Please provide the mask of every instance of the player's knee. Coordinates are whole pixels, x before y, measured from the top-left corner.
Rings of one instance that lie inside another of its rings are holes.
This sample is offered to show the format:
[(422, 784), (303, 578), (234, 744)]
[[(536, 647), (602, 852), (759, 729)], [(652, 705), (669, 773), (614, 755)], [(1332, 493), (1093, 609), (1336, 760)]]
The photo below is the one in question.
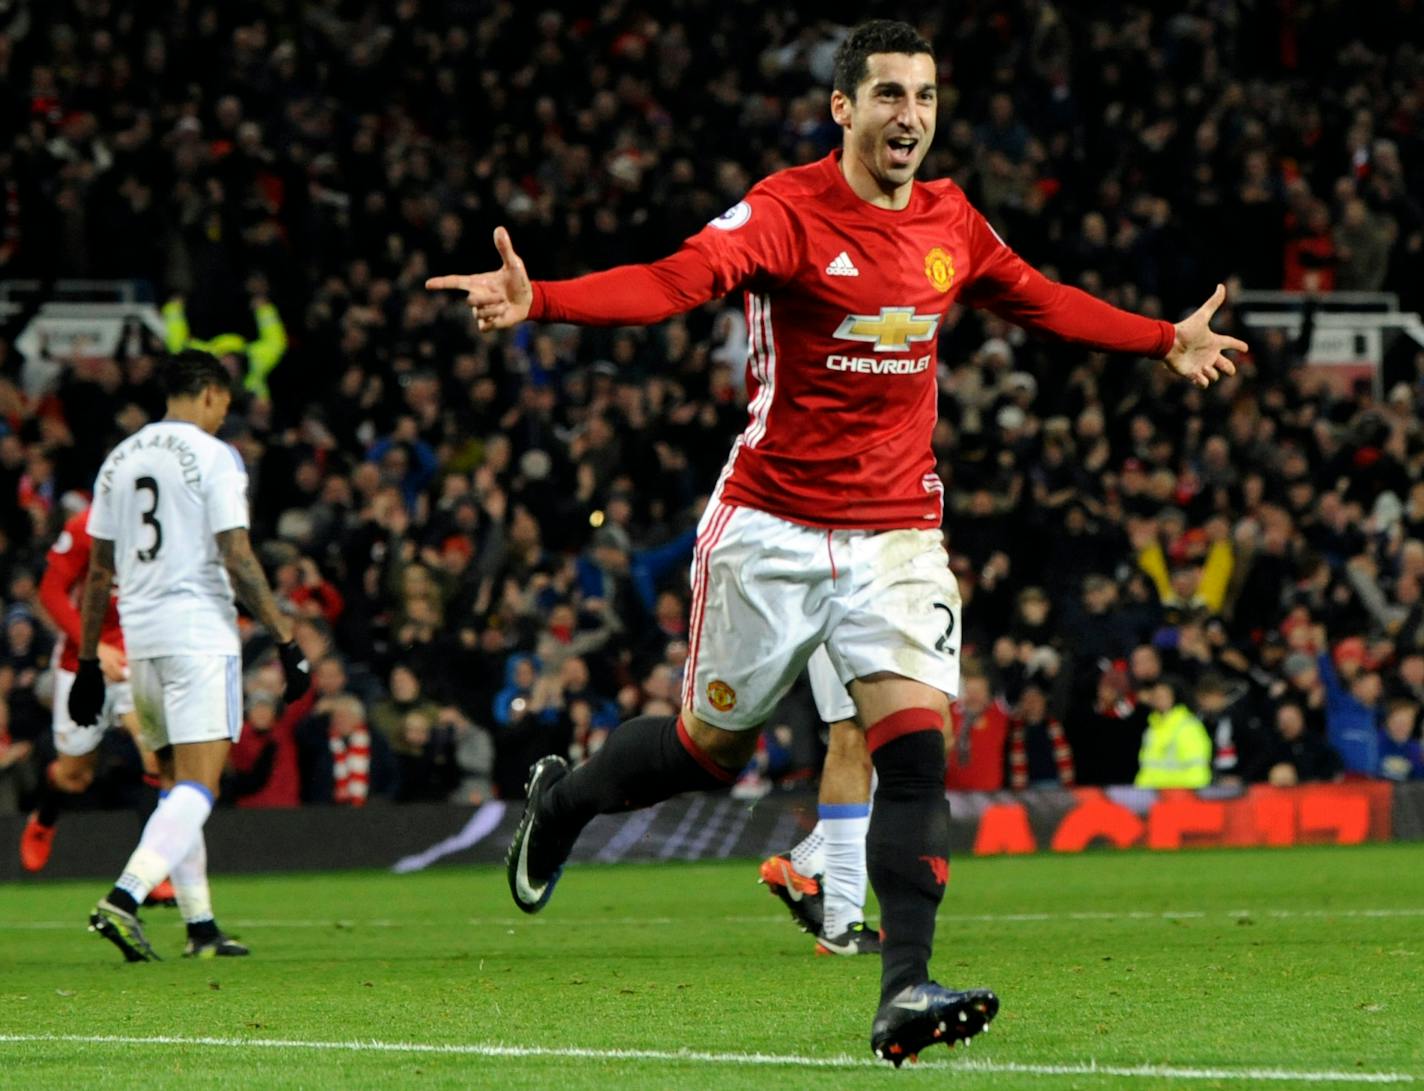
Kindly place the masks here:
[(684, 709), (682, 719), (689, 736), (701, 752), (723, 769), (738, 771), (750, 761), (755, 752), (760, 731), (752, 729), (731, 731), (708, 724)]
[(87, 790), (93, 782), (94, 776), (93, 770), (86, 764), (78, 764), (62, 763), (55, 766), (51, 773), (51, 780), (59, 790), (68, 794), (80, 794)]
[(946, 767), (944, 739), (932, 709), (916, 709), (899, 714), (871, 727), (868, 734), (874, 768), (879, 778), (878, 797), (907, 799), (943, 792)]

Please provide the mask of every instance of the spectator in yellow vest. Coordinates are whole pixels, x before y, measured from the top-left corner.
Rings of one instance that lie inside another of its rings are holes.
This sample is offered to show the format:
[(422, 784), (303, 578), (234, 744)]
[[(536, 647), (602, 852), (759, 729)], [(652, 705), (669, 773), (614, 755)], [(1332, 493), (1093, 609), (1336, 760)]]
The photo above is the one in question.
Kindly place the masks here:
[(1139, 771), (1134, 783), (1139, 787), (1157, 789), (1172, 788), (1198, 788), (1207, 786), (1211, 780), (1212, 743), (1205, 727), (1187, 706), (1179, 701), (1182, 685), (1165, 675), (1148, 686), (1143, 694), (1146, 704), (1151, 708), (1139, 755)]

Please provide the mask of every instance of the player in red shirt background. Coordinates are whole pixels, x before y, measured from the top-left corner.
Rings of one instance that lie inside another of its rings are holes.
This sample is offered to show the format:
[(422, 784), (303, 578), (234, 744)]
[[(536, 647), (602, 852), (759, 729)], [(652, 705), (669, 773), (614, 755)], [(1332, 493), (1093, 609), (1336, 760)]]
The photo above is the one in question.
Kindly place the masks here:
[[(159, 788), (158, 765), (154, 755), (142, 748), (132, 695), (128, 685), (127, 666), (116, 601), (112, 596), (103, 625), (98, 657), (107, 685), (106, 708), (97, 725), (86, 727), (75, 724), (68, 715), (67, 702), (77, 668), (80, 622), (76, 600), (87, 576), (92, 542), (86, 529), (88, 506), (70, 517), (46, 556), (46, 567), (38, 589), (39, 601), (60, 634), (59, 656), (55, 671), (52, 719), (56, 757), (46, 769), (35, 811), (31, 814), (21, 835), (20, 852), (22, 867), (28, 872), (42, 871), (51, 855), (58, 817), (66, 799), (86, 792), (94, 778), (98, 747), (106, 729), (116, 725), (131, 733), (142, 756), (147, 781)], [(171, 903), (173, 896), (170, 888), (156, 890), (150, 900)]]
[(908, 24), (876, 20), (854, 29), (838, 51), (831, 112), (843, 131), (843, 148), (819, 162), (772, 174), (668, 258), (560, 282), (531, 282), (504, 228), (494, 233), (503, 266), (493, 273), (434, 277), (427, 288), (462, 290), (482, 332), (509, 328), (527, 319), (606, 325), (651, 324), (742, 288), (748, 324), (748, 425), (735, 444), (698, 531), (684, 703), (679, 717), (639, 717), (620, 726), (591, 761), (571, 773), (560, 758), (544, 758), (531, 769), (528, 805), (508, 854), (510, 889), (519, 908), (532, 913), (546, 905), (581, 829), (596, 815), (648, 806), (673, 794), (725, 785), (752, 755), (760, 726), (819, 645), (853, 698), (879, 780), (866, 846), (869, 874), (883, 913), (882, 982), (871, 1034), (872, 1051), (897, 1065), (932, 1042), (966, 1040), (984, 1029), (999, 1007), (989, 990), (954, 991), (931, 982), (927, 965), (949, 865), (943, 722), (957, 685), (961, 603), (940, 535), (943, 490), (932, 457), (938, 332), (954, 302), (986, 308), (1026, 328), (1097, 348), (1160, 358), (1177, 374), (1204, 387), (1235, 368), (1221, 351), (1247, 347), (1209, 329), (1225, 289), (1176, 326), (1125, 312), (1041, 275), (1009, 249), (951, 180), (914, 181), (937, 123), (937, 74), (931, 46)]

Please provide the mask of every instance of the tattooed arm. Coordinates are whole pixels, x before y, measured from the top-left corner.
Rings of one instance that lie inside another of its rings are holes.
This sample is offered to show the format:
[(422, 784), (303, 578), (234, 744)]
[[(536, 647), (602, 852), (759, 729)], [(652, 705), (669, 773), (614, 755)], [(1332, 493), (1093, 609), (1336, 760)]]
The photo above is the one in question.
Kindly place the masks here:
[(113, 540), (93, 537), (88, 571), (81, 598), (81, 626), (78, 656), (82, 659), (96, 659), (104, 620), (108, 610), (115, 571)]
[(280, 644), (288, 644), (293, 638), (292, 622), (280, 610), (261, 566), (252, 550), (248, 530), (240, 527), (220, 532), (215, 536), (221, 557), (232, 583), (237, 598), (268, 630)]

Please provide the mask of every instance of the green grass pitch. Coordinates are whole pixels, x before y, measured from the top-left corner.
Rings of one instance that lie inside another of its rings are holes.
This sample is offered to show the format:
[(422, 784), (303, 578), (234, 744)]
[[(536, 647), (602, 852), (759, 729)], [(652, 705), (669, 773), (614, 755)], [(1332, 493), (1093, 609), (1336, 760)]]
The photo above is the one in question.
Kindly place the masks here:
[(820, 958), (755, 879), (755, 862), (570, 867), (552, 904), (536, 919), (514, 912), (499, 870), (451, 868), (409, 876), (350, 874), (214, 879), (220, 921), (254, 948), (250, 960), (184, 961), (175, 910), (146, 910), (151, 937), (168, 962), (130, 966), (82, 925), (102, 883), (20, 883), (0, 889), (0, 1087), (280, 1087), (699, 1088), (952, 1086), (957, 1089), (1359, 1086), (1378, 1082), (1424, 1086), (1424, 845), (1359, 847), (957, 860), (939, 923), (935, 972), (943, 982), (995, 987), (1004, 1005), (992, 1032), (964, 1050), (933, 1049), (901, 1072), (873, 1065), (867, 1046), (879, 960)]

